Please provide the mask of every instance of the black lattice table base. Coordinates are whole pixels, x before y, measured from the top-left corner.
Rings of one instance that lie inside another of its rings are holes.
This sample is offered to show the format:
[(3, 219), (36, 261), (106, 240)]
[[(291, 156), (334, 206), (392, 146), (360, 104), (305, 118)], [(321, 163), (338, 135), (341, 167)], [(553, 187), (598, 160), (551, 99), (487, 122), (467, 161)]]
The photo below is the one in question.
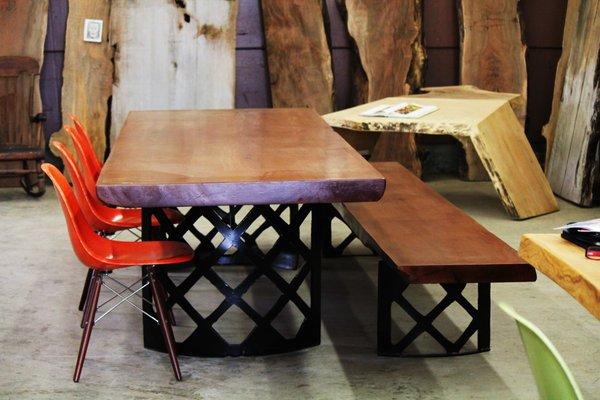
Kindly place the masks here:
[(324, 232), (324, 247), (323, 252), (325, 257), (339, 257), (344, 255), (344, 252), (355, 239), (358, 239), (356, 235), (348, 228), (349, 233), (347, 234), (345, 238), (338, 243), (334, 243), (332, 234), (334, 221), (342, 224), (347, 227), (345, 222), (337, 210), (332, 205), (328, 205), (326, 209), (325, 224), (323, 228)]
[[(320, 312), (321, 258), (323, 239), (320, 227), (326, 205), (312, 205), (270, 206), (266, 205), (252, 206), (247, 213), (241, 213), (241, 206), (220, 207), (193, 207), (186, 213), (182, 222), (175, 226), (167, 219), (162, 209), (143, 209), (143, 240), (161, 237), (170, 240), (184, 241), (192, 235), (196, 244), (193, 265), (182, 272), (162, 272), (161, 276), (167, 293), (166, 307), (171, 311), (175, 305), (194, 323), (189, 334), (177, 342), (179, 354), (201, 356), (230, 356), (271, 354), (296, 350), (320, 344)], [(233, 309), (244, 314), (253, 326), (247, 335), (236, 343), (230, 343), (217, 329), (220, 320), (227, 318)], [(277, 294), (264, 312), (257, 311), (244, 295), (260, 280), (266, 279), (276, 288)], [(223, 296), (223, 300), (208, 312), (195, 307), (190, 295), (193, 288), (200, 283), (207, 282)], [(273, 323), (285, 307), (291, 304), (299, 311), (302, 320), (295, 334), (283, 334)], [(144, 319), (144, 345), (149, 348), (165, 351), (160, 331), (157, 326)], [(230, 284), (218, 273), (229, 264), (246, 264), (246, 276), (234, 285)], [(278, 237), (268, 250), (262, 250), (258, 244), (259, 238), (266, 230), (274, 231)], [(300, 226), (307, 221), (309, 214), (312, 218), (310, 245), (305, 244), (299, 236)], [(294, 271), (286, 271), (286, 278), (273, 266), (282, 260), (284, 264), (289, 264), (292, 257), (296, 267)], [(213, 227), (210, 231), (202, 233), (195, 225), (202, 217)], [(161, 226), (159, 234), (149, 227), (152, 215), (159, 220)], [(309, 300), (297, 293), (305, 281), (309, 286)], [(289, 218), (283, 218), (285, 209), (289, 209)], [(151, 309), (151, 305), (144, 303), (145, 307)]]
[[(404, 294), (409, 285), (394, 268), (381, 261), (379, 265), (378, 278), (378, 354), (386, 356), (448, 356), (478, 353), (490, 350), (490, 283), (478, 283), (478, 295), (477, 308), (470, 303), (462, 294), (467, 284), (441, 284), (446, 294), (428, 313), (421, 313), (408, 300)], [(472, 318), (457, 340), (450, 340), (438, 329), (434, 325), (434, 321), (439, 317), (453, 304), (457, 304)], [(395, 302), (416, 324), (395, 343), (391, 339), (392, 307)], [(409, 354), (405, 351), (419, 337), (424, 334), (428, 334), (444, 349), (444, 353), (424, 354)], [(477, 347), (473, 350), (465, 350), (465, 346), (471, 337), (477, 333)]]

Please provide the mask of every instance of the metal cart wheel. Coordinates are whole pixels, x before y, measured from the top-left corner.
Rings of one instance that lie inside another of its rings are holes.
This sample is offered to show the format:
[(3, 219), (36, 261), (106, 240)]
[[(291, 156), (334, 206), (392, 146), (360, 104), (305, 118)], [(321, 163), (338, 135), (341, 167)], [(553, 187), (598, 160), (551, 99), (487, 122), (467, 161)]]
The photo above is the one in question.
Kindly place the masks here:
[(36, 172), (28, 174), (24, 176), (20, 179), (20, 183), (22, 187), (29, 196), (36, 198), (40, 197), (44, 195), (46, 190), (45, 176), (41, 170), (41, 160), (36, 160)]

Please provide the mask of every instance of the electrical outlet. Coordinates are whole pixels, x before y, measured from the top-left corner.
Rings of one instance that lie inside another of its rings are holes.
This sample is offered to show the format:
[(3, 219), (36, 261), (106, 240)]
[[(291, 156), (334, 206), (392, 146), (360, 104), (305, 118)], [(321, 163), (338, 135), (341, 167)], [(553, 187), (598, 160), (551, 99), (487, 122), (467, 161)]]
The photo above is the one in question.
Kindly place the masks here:
[(85, 19), (84, 28), (84, 41), (89, 42), (93, 42), (98, 43), (102, 42), (103, 20), (89, 19)]

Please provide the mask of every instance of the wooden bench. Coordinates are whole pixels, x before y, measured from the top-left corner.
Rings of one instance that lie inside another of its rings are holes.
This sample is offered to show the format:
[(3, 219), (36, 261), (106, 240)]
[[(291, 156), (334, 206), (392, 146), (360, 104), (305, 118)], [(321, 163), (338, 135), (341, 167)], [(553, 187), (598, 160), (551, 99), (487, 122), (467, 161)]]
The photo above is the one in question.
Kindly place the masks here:
[[(445, 349), (445, 355), (488, 351), (490, 344), (490, 282), (515, 282), (536, 281), (536, 271), (520, 258), (515, 251), (396, 162), (372, 163), (386, 178), (387, 186), (383, 197), (379, 202), (365, 203), (347, 203), (334, 205), (340, 216), (360, 240), (382, 258), (379, 266), (378, 307), (378, 354), (383, 355), (402, 355), (404, 350), (420, 335), (427, 332)], [(450, 341), (433, 325), (434, 320), (453, 303), (458, 303), (473, 318), (458, 340)], [(410, 284), (441, 284), (446, 292), (445, 296), (428, 314), (421, 314), (402, 294)], [(391, 341), (391, 306), (395, 301), (417, 324), (396, 343)], [(462, 294), (467, 283), (478, 283), (477, 307), (473, 306)], [(477, 350), (461, 351), (475, 333), (477, 333)]]

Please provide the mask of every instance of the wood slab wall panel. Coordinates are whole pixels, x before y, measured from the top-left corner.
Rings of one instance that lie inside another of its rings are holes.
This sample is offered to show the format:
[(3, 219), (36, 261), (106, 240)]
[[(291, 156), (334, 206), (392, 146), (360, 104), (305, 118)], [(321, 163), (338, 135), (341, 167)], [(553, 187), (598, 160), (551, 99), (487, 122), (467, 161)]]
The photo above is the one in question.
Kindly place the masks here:
[(558, 114), (552, 151), (549, 160), (547, 175), (553, 190), (559, 196), (583, 206), (595, 205), (600, 199), (600, 62), (599, 58), (600, 46), (600, 0), (581, 1), (576, 24), (571, 41), (561, 98), (558, 108)]
[(571, 51), (571, 46), (577, 24), (581, 4), (581, 0), (569, 0), (567, 7), (562, 42), (562, 53), (557, 65), (556, 70), (554, 84), (554, 89), (552, 99), (551, 113), (548, 122), (542, 129), (542, 134), (546, 140), (546, 148), (545, 165), (548, 166), (552, 149), (559, 112), (559, 107), (562, 97), (566, 71)]
[[(113, 65), (112, 60), (113, 52), (108, 39), (111, 0), (71, 0), (69, 5), (65, 43), (62, 95), (62, 124), (73, 125), (68, 115), (72, 114), (78, 117), (86, 128), (98, 158), (103, 160), (106, 152), (107, 116), (109, 109), (109, 101), (112, 91)], [(98, 19), (104, 22), (102, 43), (83, 42), (84, 19)], [(51, 141), (58, 140), (72, 147), (70, 139), (62, 127), (60, 131), (54, 134)], [(51, 145), (51, 150), (58, 155)]]
[[(48, 0), (0, 0), (0, 56), (18, 56), (33, 57), (42, 67), (44, 56), (44, 44), (47, 30)], [(33, 103), (32, 116), (42, 111), (42, 104), (39, 86), (39, 76), (34, 83)], [(19, 186), (18, 179), (10, 178), (1, 178), (0, 187), (9, 186)], [(24, 144), (43, 146), (42, 135), (32, 135), (30, 142)], [(1, 169), (20, 168), (20, 163), (2, 163)], [(0, 142), (9, 139), (7, 138), (0, 138)]]
[(234, 0), (214, 0), (210, 1), (194, 0), (179, 1), (149, 0), (134, 2), (127, 0), (113, 0), (111, 14), (111, 44), (115, 49), (115, 75), (113, 87), (111, 137), (118, 135), (129, 110), (170, 109), (233, 108), (235, 104), (235, 45), (238, 2)]
[[(388, 97), (404, 95), (420, 88), (422, 83), (425, 52), (422, 43), (422, 6), (420, 0), (391, 0), (383, 2), (376, 0), (340, 0), (339, 3), (346, 17), (348, 31), (354, 42), (360, 63), (355, 72), (354, 95), (355, 105)], [(377, 161), (398, 161), (417, 175), (421, 175), (421, 165), (418, 157), (414, 134), (396, 134), (382, 133), (373, 150), (370, 160)]]
[(43, 55), (47, 24), (48, 0), (0, 0), (0, 56), (25, 56), (35, 58), (41, 67), (43, 61)]
[(461, 38), (460, 42), (461, 48), (460, 80), (462, 84), (473, 85), (481, 89), (500, 92), (517, 93), (521, 95), (521, 103), (515, 107), (515, 113), (524, 126), (526, 111), (527, 87), (527, 76), (525, 55), (526, 47), (523, 42), (518, 5), (518, 0), (460, 0), (458, 4), (459, 8), (459, 21)]
[[(523, 41), (518, 4), (519, 0), (458, 0), (458, 12), (460, 55), (460, 83), (475, 86), (486, 90), (510, 93), (517, 93), (521, 95), (520, 101), (512, 104), (518, 119), (524, 127), (527, 108), (527, 73), (525, 55), (526, 47)], [(477, 155), (473, 154), (473, 147), (467, 143), (463, 143), (465, 154), (466, 167), (462, 176), (468, 180), (482, 180), (487, 178), (486, 172), (481, 168), (482, 164), (477, 161)]]
[(272, 103), (273, 107), (312, 107), (320, 114), (333, 112), (333, 76), (331, 56), (326, 34), (323, 13), (323, 4), (321, 0), (261, 0), (269, 72)]

